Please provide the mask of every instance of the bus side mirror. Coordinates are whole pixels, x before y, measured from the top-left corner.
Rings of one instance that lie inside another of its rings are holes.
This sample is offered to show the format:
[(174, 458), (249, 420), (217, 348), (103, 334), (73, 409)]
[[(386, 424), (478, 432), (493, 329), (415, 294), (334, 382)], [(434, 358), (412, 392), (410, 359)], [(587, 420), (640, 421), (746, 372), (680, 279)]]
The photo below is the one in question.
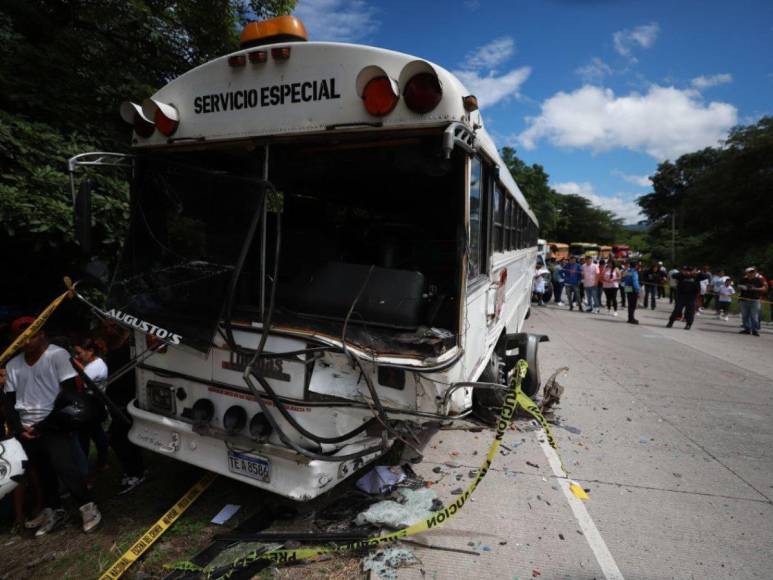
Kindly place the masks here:
[(91, 210), (91, 195), (94, 187), (94, 183), (89, 177), (82, 181), (74, 200), (74, 220), (75, 238), (79, 245), (84, 256), (89, 257), (92, 253)]

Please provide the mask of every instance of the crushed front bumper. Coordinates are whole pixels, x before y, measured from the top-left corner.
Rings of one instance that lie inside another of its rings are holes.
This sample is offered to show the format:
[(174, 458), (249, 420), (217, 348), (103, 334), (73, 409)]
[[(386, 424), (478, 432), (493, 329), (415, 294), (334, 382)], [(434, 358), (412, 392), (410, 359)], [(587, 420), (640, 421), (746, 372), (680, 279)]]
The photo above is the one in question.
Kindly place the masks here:
[[(268, 491), (299, 501), (307, 501), (329, 490), (366, 464), (378, 457), (378, 453), (345, 462), (334, 462), (311, 460), (290, 449), (268, 444), (263, 445), (255, 444), (255, 450), (234, 449), (241, 454), (252, 454), (270, 462), (270, 480), (266, 483), (229, 470), (229, 448), (224, 440), (196, 433), (191, 424), (139, 409), (133, 400), (128, 409), (134, 421), (128, 437), (136, 445)], [(375, 438), (364, 438), (341, 449), (336, 454), (347, 455), (378, 444), (379, 440)]]

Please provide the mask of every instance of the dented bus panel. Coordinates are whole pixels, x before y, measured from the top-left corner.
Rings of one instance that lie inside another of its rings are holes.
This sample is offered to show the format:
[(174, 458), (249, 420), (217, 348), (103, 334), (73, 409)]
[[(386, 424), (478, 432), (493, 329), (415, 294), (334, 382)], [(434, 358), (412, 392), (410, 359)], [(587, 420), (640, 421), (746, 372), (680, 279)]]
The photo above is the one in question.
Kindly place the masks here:
[[(132, 222), (103, 314), (135, 330), (137, 397), (128, 407), (133, 423), (129, 438), (139, 446), (297, 500), (316, 497), (422, 429), (442, 421), (463, 418), (497, 403), (496, 393), (458, 383), (502, 382), (513, 358), (506, 337), (523, 331), (537, 249), (537, 222), (487, 134), (475, 100), (449, 71), (415, 57), (372, 47), (330, 43), (283, 41), (252, 46), (202, 65), (166, 85), (141, 105), (126, 103), (121, 113), (133, 126), (131, 166)], [(71, 159), (71, 171), (83, 168), (85, 156)], [(148, 353), (154, 339), (169, 347)]]

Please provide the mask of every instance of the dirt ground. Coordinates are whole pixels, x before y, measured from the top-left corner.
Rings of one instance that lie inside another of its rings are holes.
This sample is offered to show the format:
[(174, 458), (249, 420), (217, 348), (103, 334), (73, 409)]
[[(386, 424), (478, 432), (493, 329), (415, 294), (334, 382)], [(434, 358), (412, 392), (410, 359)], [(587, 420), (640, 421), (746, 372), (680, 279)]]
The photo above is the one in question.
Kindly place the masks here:
[[(119, 470), (115, 464), (99, 476), (94, 490), (97, 502), (103, 514), (103, 523), (94, 533), (87, 535), (80, 530), (80, 518), (73, 505), (69, 505), (70, 519), (66, 526), (42, 538), (35, 538), (30, 530), (13, 533), (8, 497), (0, 508), (0, 579), (79, 579), (97, 578), (202, 476), (203, 472), (187, 465), (155, 454), (147, 454), (149, 477), (145, 484), (125, 496), (116, 496), (119, 486)], [(323, 504), (319, 502), (306, 505), (297, 504), (220, 476), (152, 547), (122, 577), (139, 579), (160, 578), (166, 575), (165, 564), (188, 559), (207, 546), (215, 535), (228, 532), (269, 508), (283, 517), (310, 521), (309, 515)], [(264, 570), (258, 578), (356, 578), (361, 576), (359, 557), (339, 557), (290, 567)], [(227, 502), (243, 506), (225, 526), (211, 524), (210, 520)]]

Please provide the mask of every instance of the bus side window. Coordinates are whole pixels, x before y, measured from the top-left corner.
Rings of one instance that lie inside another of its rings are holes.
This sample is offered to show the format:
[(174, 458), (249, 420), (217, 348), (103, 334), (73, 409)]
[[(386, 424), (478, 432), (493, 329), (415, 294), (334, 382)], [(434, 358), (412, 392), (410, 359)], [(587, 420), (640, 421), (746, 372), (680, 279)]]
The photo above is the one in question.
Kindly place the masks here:
[(505, 198), (505, 194), (501, 187), (497, 186), (494, 192), (493, 205), (493, 245), (494, 251), (502, 252), (507, 249), (504, 242), (504, 220)]
[(468, 266), (468, 279), (471, 280), (477, 277), (481, 272), (482, 225), (483, 210), (482, 195), (484, 191), (482, 180), (482, 165), (478, 158), (471, 159), (470, 185), (469, 192), (470, 198), (469, 247)]
[(510, 226), (510, 232), (509, 241), (510, 239), (509, 249), (513, 250), (517, 249), (517, 237), (518, 239), (517, 220), (518, 210), (520, 206), (513, 200), (510, 205), (510, 216), (509, 220)]
[(470, 254), (468, 264), (468, 279), (471, 280), (481, 275), (487, 274), (490, 254), (489, 234), (491, 207), (493, 192), (493, 172), (490, 166), (477, 158), (473, 158), (471, 162), (470, 187)]
[(505, 251), (512, 249), (512, 201), (509, 196), (505, 196), (504, 213), (504, 234), (503, 247)]

